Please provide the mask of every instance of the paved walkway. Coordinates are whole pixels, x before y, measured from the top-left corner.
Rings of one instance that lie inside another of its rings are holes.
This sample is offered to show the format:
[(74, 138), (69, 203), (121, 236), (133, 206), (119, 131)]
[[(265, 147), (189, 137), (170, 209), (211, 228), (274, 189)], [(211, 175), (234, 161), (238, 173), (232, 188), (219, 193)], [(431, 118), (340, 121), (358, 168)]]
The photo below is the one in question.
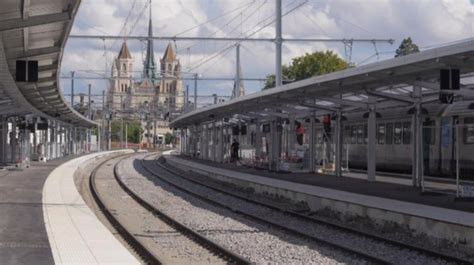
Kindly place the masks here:
[[(210, 161), (180, 156), (180, 158), (210, 166), (238, 172), (281, 180), (331, 189), (371, 196), (425, 205), (467, 212), (474, 213), (474, 202), (458, 201), (454, 201), (454, 196), (441, 194), (437, 195), (421, 195), (420, 191), (409, 186), (400, 184), (381, 182), (369, 182), (365, 180), (356, 178), (344, 177), (338, 178), (334, 176), (311, 173), (277, 173), (251, 168), (236, 165), (232, 163), (218, 163)], [(402, 182), (407, 180), (401, 180)]]
[(43, 218), (42, 201), (42, 192), (44, 183), (51, 171), (59, 165), (71, 158), (61, 158), (44, 163), (36, 162), (31, 162), (31, 167), (20, 171), (10, 171), (4, 170), (0, 171), (0, 264), (4, 265), (15, 264), (54, 264), (52, 253), (50, 248)]

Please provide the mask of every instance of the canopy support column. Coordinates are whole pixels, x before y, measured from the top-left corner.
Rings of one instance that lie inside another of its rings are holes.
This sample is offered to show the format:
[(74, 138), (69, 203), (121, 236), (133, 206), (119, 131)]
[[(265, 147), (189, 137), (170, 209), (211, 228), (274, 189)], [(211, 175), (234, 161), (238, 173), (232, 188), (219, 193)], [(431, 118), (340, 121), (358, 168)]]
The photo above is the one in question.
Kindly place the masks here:
[(413, 135), (412, 140), (413, 138), (413, 143), (412, 150), (413, 148), (412, 163), (412, 183), (413, 187), (421, 187), (421, 180), (423, 172), (423, 157), (422, 151), (423, 145), (422, 140), (421, 117), (421, 106), (422, 94), (421, 87), (415, 86), (413, 89), (413, 94), (415, 105), (415, 109), (413, 117)]
[(212, 160), (213, 162), (217, 162), (217, 151), (218, 149), (217, 142), (218, 144), (217, 135), (216, 121), (214, 119), (212, 126), (212, 134), (211, 132), (212, 138), (212, 146), (211, 150), (212, 154)]
[(17, 130), (16, 118), (13, 118), (12, 123), (12, 130), (10, 138), (11, 152), (11, 163), (16, 163), (16, 150), (18, 142), (17, 137)]
[[(309, 131), (309, 172), (315, 172), (315, 127), (314, 129), (315, 121), (315, 117), (314, 113), (310, 116)], [(294, 136), (294, 134), (291, 135)], [(293, 138), (295, 137), (290, 137)]]
[(224, 123), (225, 122), (221, 121), (221, 125), (219, 129), (219, 151), (220, 149), (219, 156), (219, 162), (222, 163), (224, 162)]
[(374, 96), (369, 96), (369, 107), (368, 130), (368, 134), (367, 157), (367, 173), (368, 181), (376, 181), (376, 106), (375, 102), (376, 100)]
[(335, 153), (335, 174), (338, 178), (342, 176), (342, 132), (343, 131), (342, 124), (342, 114), (340, 110), (337, 112), (336, 121), (336, 126)]
[(255, 148), (255, 156), (260, 158), (261, 156), (262, 144), (260, 122), (261, 121), (257, 119), (256, 124), (256, 129), (255, 138), (256, 136), (255, 143), (256, 147)]

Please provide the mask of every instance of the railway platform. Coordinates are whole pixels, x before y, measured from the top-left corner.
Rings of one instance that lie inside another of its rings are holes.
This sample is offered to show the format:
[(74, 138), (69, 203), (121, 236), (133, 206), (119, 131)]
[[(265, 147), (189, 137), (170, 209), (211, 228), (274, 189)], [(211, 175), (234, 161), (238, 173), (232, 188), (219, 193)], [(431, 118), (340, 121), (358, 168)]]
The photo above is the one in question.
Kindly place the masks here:
[(30, 168), (19, 171), (0, 171), (0, 226), (0, 264), (139, 264), (136, 259), (97, 218), (81, 197), (74, 182), (73, 176), (77, 168), (112, 152), (100, 152), (78, 157), (69, 157), (53, 160), (46, 163), (32, 163)]
[(311, 173), (277, 173), (239, 166), (231, 163), (219, 163), (211, 161), (172, 155), (166, 158), (167, 163), (181, 169), (206, 175), (210, 177), (242, 187), (251, 188), (257, 193), (263, 193), (285, 198), (296, 203), (301, 202), (306, 203), (310, 210), (316, 212), (323, 209), (327, 209), (347, 217), (363, 217), (380, 224), (396, 224), (414, 231), (417, 234), (425, 234), (436, 238), (448, 240), (474, 249), (474, 203), (466, 201), (455, 201), (454, 196), (446, 195), (422, 195), (419, 190), (407, 185), (405, 179), (400, 179), (400, 183), (394, 183), (396, 178), (390, 178), (390, 182), (371, 182), (355, 177), (340, 177)]

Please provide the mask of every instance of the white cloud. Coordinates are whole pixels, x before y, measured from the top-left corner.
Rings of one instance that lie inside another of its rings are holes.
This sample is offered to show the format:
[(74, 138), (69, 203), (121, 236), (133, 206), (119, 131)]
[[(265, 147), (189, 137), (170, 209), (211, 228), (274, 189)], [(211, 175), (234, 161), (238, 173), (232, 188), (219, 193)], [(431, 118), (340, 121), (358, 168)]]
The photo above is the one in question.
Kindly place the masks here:
[[(474, 37), (474, 6), (467, 0), (358, 0), (354, 1), (340, 0), (312, 0), (308, 3), (283, 19), (285, 38), (394, 38), (397, 42), (391, 46), (387, 44), (377, 44), (378, 51), (394, 51), (402, 39), (409, 36), (422, 48)], [(208, 36), (217, 31), (214, 36), (238, 36), (246, 32), (253, 32), (273, 19), (274, 11), (273, 1), (258, 0), (253, 1), (211, 0), (155, 0), (153, 4), (154, 24), (154, 35), (159, 36), (173, 36), (181, 32), (238, 7), (243, 7), (238, 11), (187, 32), (182, 36)], [(73, 30), (73, 34), (88, 34), (111, 35), (118, 34), (134, 1), (128, 0), (83, 0)], [(62, 67), (64, 72), (79, 69), (105, 69), (104, 44), (101, 40), (70, 40), (67, 46)], [(263, 77), (274, 71), (274, 43), (260, 43), (246, 42), (241, 49), (241, 58), (244, 75), (250, 77)], [(177, 42), (179, 54), (184, 69), (187, 65), (188, 59), (186, 47), (191, 44), (189, 60), (191, 66), (201, 62), (219, 50), (233, 44), (220, 42)], [(340, 43), (285, 43), (283, 51), (284, 63), (289, 63), (293, 57), (300, 56), (307, 52), (330, 49), (344, 56), (344, 46)], [(195, 70), (200, 71), (207, 69), (206, 76), (232, 77), (235, 72), (235, 51), (231, 50), (226, 56), (217, 61), (213, 60)], [(148, 11), (143, 8), (149, 0), (137, 0), (127, 26), (128, 31), (135, 25), (132, 35), (143, 35), (147, 33), (148, 23)], [(369, 57), (368, 63), (377, 59), (373, 45), (369, 44), (355, 44), (353, 48), (353, 61), (359, 62)], [(129, 46), (135, 58), (135, 70), (141, 70), (142, 44), (136, 41), (129, 41)], [(106, 41), (109, 64), (120, 48), (121, 41)], [(273, 24), (256, 33), (253, 37), (273, 38), (275, 32)], [(208, 82), (205, 87), (209, 91), (223, 87), (227, 90), (230, 83)], [(156, 58), (158, 63), (167, 43), (156, 41), (155, 46)], [(300, 2), (283, 0), (284, 11)], [(246, 82), (248, 90), (258, 90), (259, 82)], [(394, 56), (390, 53), (381, 53), (380, 58)]]

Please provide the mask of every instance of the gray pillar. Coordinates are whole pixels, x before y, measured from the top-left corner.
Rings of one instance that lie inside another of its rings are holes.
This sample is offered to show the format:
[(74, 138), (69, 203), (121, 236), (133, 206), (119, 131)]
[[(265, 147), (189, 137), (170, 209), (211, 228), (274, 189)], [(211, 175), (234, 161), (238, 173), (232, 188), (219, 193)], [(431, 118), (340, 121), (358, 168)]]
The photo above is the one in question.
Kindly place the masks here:
[(16, 123), (16, 119), (14, 118), (12, 121), (12, 129), (10, 141), (11, 149), (11, 161), (12, 163), (16, 163), (16, 156), (17, 156), (16, 152), (17, 144), (18, 144), (17, 133), (16, 127), (17, 127)]
[(413, 120), (412, 125), (412, 148), (413, 152), (412, 159), (412, 181), (413, 187), (421, 187), (421, 181), (423, 172), (423, 148), (422, 138), (421, 117), (421, 100), (422, 94), (421, 87), (414, 87), (413, 94), (414, 99), (415, 103), (415, 111), (412, 120)]
[(58, 151), (59, 157), (63, 157), (64, 156), (63, 151), (63, 127), (62, 124), (59, 128), (58, 135), (59, 133), (59, 147)]
[(256, 138), (255, 143), (256, 145), (255, 150), (256, 150), (255, 154), (258, 158), (259, 157), (261, 156), (262, 144), (262, 139), (261, 133), (260, 122), (258, 119), (256, 122)]
[(224, 151), (225, 153), (224, 146), (224, 123), (222, 120), (219, 130), (219, 148), (220, 152), (219, 157), (219, 162), (223, 163), (224, 161)]
[(369, 96), (369, 107), (368, 130), (368, 134), (367, 157), (367, 167), (368, 181), (376, 181), (376, 110), (375, 99), (373, 96)]
[(0, 163), (5, 164), (7, 159), (7, 148), (8, 124), (6, 119), (4, 116), (0, 116), (0, 124), (1, 128), (0, 135)]
[(314, 114), (310, 116), (309, 133), (309, 171), (311, 172), (315, 172), (315, 130), (314, 126), (315, 118)]
[[(43, 151), (43, 155), (46, 160), (47, 160), (49, 156), (48, 151), (49, 151), (48, 144), (48, 130), (45, 130), (43, 131), (42, 132)], [(47, 120), (46, 122), (48, 122)]]
[(341, 171), (342, 163), (342, 147), (343, 141), (342, 137), (343, 133), (342, 120), (342, 115), (341, 111), (338, 111), (337, 114), (336, 121), (335, 150), (335, 175), (339, 177), (343, 176), (342, 175), (342, 169)]
[(279, 146), (280, 142), (278, 138), (277, 125), (277, 124), (276, 120), (272, 120), (271, 123), (270, 130), (271, 138), (270, 149), (271, 147), (270, 153), (271, 157), (270, 168), (272, 170), (278, 171), (279, 167)]
[(55, 139), (54, 141), (55, 129), (55, 122), (53, 121), (49, 121), (49, 155), (49, 159), (54, 159), (55, 157), (54, 151), (54, 147)]
[(214, 119), (213, 123), (212, 132), (212, 146), (211, 150), (212, 154), (212, 161), (217, 162), (217, 158), (218, 142), (217, 133), (216, 122)]

